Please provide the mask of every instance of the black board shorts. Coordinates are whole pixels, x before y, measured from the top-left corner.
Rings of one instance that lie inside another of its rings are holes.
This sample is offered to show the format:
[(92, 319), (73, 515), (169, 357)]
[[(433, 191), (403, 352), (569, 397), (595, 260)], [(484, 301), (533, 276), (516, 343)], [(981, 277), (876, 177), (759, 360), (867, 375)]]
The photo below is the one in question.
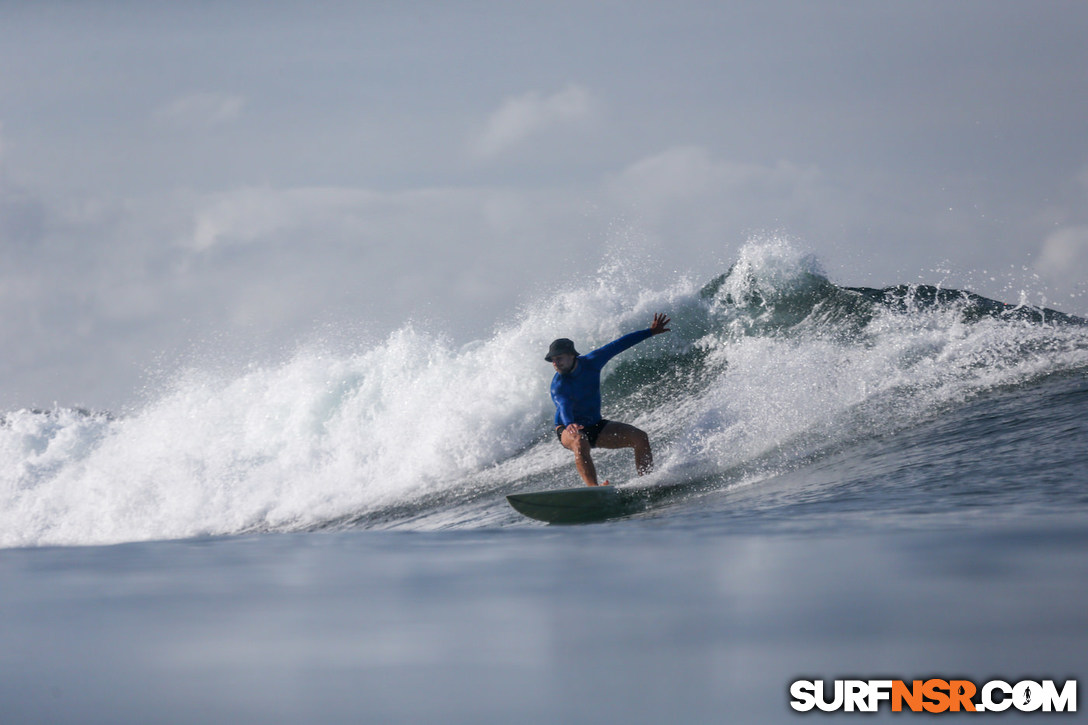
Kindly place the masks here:
[[(591, 448), (596, 447), (596, 443), (599, 436), (602, 431), (611, 421), (602, 418), (600, 421), (590, 426), (585, 426), (582, 430), (582, 435), (587, 438)], [(567, 426), (557, 426), (556, 429), (557, 438), (561, 441), (563, 432)]]

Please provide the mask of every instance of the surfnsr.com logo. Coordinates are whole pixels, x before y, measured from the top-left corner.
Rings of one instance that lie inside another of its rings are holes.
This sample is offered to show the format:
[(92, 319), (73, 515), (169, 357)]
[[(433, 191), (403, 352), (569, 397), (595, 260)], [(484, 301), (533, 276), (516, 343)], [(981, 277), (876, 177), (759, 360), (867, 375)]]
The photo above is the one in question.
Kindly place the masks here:
[(1076, 712), (1077, 680), (1066, 680), (1060, 687), (1052, 680), (1033, 681), (1025, 680), (1013, 684), (1000, 680), (993, 680), (979, 686), (969, 680), (951, 680), (935, 679), (906, 681), (900, 680), (849, 680), (835, 680), (829, 688), (823, 680), (797, 680), (790, 685), (791, 707), (798, 712), (820, 711), (877, 712), (883, 703), (888, 703), (892, 712), (908, 711), (934, 713), (957, 712), (1003, 712), (1011, 708), (1024, 712)]

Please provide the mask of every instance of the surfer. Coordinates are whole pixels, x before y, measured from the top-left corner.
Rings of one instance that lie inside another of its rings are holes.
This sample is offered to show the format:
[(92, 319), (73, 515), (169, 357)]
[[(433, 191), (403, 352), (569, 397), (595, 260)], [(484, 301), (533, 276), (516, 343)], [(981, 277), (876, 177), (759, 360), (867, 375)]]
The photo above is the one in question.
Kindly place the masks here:
[(645, 432), (631, 425), (601, 418), (600, 373), (605, 364), (617, 354), (653, 336), (669, 331), (670, 318), (658, 312), (649, 328), (628, 334), (585, 355), (579, 355), (571, 339), (561, 338), (552, 342), (544, 359), (552, 364), (556, 372), (551, 384), (551, 397), (556, 407), (555, 431), (562, 445), (574, 453), (576, 468), (588, 486), (598, 486), (596, 470), (590, 452), (595, 447), (610, 449), (634, 448), (636, 474), (642, 475), (652, 470), (653, 462), (649, 439)]

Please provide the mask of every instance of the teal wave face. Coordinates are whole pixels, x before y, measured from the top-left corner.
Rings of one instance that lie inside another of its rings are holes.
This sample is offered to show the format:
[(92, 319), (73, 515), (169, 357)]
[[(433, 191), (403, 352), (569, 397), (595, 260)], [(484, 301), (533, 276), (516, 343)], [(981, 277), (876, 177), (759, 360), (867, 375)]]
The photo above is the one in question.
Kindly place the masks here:
[(974, 322), (986, 318), (1056, 325), (1087, 325), (1087, 320), (1052, 309), (1028, 305), (1012, 305), (963, 290), (941, 288), (933, 285), (899, 285), (880, 289), (847, 287), (842, 289), (854, 292), (886, 308), (906, 314), (911, 312), (942, 308), (954, 309), (960, 312), (962, 322)]
[(855, 334), (861, 331), (882, 311), (905, 315), (944, 311), (955, 313), (960, 322), (968, 323), (991, 319), (1053, 325), (1086, 326), (1087, 320), (1053, 309), (1029, 305), (1014, 305), (982, 296), (969, 291), (922, 284), (904, 284), (881, 288), (836, 286), (819, 272), (798, 268), (785, 286), (779, 278), (769, 283), (749, 266), (734, 265), (729, 271), (712, 279), (700, 289), (699, 296), (718, 317), (722, 328), (731, 327), (733, 331), (751, 335), (773, 334), (802, 326), (823, 334)]

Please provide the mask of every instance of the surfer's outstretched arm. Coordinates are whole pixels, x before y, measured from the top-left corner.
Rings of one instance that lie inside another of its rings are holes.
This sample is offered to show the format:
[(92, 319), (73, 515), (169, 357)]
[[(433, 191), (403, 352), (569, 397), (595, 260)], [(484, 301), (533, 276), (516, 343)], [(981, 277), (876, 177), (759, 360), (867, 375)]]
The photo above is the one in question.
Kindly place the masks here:
[(662, 313), (656, 313), (650, 327), (627, 334), (585, 355), (582, 359), (594, 361), (598, 367), (602, 367), (612, 358), (618, 354), (651, 337), (669, 331), (668, 325), (670, 321), (669, 317)]

